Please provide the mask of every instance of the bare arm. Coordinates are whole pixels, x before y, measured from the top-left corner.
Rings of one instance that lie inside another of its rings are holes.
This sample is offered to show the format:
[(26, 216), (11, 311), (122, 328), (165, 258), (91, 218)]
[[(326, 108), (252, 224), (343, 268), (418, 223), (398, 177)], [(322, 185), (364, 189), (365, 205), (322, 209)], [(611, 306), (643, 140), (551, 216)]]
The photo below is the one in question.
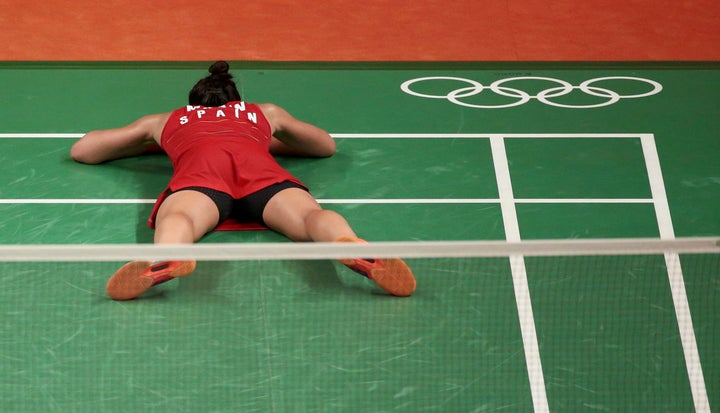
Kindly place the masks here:
[(160, 136), (169, 114), (158, 114), (145, 116), (124, 127), (112, 129), (91, 131), (86, 134), (71, 147), (70, 155), (75, 161), (90, 164), (96, 164), (111, 160), (140, 154), (146, 151), (149, 146), (160, 143)]
[(328, 157), (334, 154), (336, 149), (335, 141), (326, 131), (318, 127), (295, 118), (279, 106), (271, 104), (260, 104), (261, 109), (271, 125), (273, 136), (270, 147), (270, 152), (274, 155), (282, 155), (316, 157)]

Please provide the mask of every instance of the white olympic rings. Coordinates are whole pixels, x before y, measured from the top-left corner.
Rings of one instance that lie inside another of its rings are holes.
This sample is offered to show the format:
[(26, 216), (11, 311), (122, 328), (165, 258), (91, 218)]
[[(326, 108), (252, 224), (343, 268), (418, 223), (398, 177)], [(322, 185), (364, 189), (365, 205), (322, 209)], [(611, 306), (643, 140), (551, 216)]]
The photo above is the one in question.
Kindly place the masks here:
[[(574, 108), (581, 109), (602, 107), (614, 104), (621, 99), (640, 98), (658, 94), (662, 89), (662, 85), (655, 81), (643, 78), (622, 76), (601, 77), (587, 80), (576, 86), (566, 81), (554, 78), (529, 76), (508, 78), (495, 81), (488, 86), (473, 80), (457, 77), (435, 76), (412, 79), (402, 83), (401, 88), (405, 93), (419, 97), (435, 99), (445, 99), (457, 105), (474, 108), (488, 109), (501, 108), (507, 108), (522, 105), (534, 98), (547, 105), (564, 108)], [(461, 87), (451, 91), (444, 95), (435, 95), (420, 93), (409, 89), (413, 85), (420, 82), (436, 81), (434, 80), (446, 80), (462, 82), (471, 85), (466, 87)], [(592, 85), (598, 82), (609, 80), (625, 80), (641, 82), (652, 86), (650, 92), (622, 95), (615, 91)], [(517, 99), (519, 100), (508, 104), (490, 105), (481, 105), (464, 102), (459, 99), (477, 95), (487, 89), (499, 95)], [(554, 102), (550, 99), (570, 94), (573, 90), (579, 90), (589, 95), (608, 99), (601, 103), (582, 105), (573, 105)], [(534, 80), (551, 82), (560, 85), (545, 89), (534, 95), (519, 89), (506, 86), (507, 83), (522, 80)]]

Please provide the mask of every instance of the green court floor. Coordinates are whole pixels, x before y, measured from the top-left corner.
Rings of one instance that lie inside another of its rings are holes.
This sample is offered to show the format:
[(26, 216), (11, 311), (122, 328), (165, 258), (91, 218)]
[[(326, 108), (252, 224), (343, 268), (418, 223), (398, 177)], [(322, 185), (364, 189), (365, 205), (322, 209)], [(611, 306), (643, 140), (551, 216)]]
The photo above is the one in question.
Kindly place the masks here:
[[(419, 284), (415, 296), (397, 300), (333, 261), (249, 261), (201, 262), (194, 276), (164, 284), (144, 298), (119, 304), (104, 297), (104, 281), (122, 263), (0, 263), (0, 354), (2, 411), (373, 412), (599, 411), (676, 412), (720, 410), (719, 256), (681, 256), (688, 314), (682, 312), (663, 256), (528, 258), (524, 261), (539, 360), (533, 362), (515, 273), (508, 259), (411, 259)], [(716, 64), (316, 64), (236, 63), (233, 67), (246, 101), (278, 103), (297, 117), (324, 127), (336, 137), (339, 153), (328, 159), (281, 158), (280, 163), (303, 180), (324, 206), (342, 213), (364, 239), (379, 241), (511, 240), (584, 238), (691, 237), (720, 235), (720, 105), (720, 67)], [(144, 222), (173, 170), (164, 155), (137, 157), (95, 166), (76, 164), (68, 156), (70, 146), (84, 131), (125, 125), (143, 114), (167, 111), (184, 104), (187, 91), (206, 70), (199, 63), (1, 63), (0, 112), (0, 244), (83, 244), (152, 243), (152, 232)], [(287, 242), (270, 231), (214, 232), (200, 242)], [(686, 326), (692, 326), (696, 353), (686, 349)], [(688, 372), (691, 355), (698, 355), (702, 373)]]

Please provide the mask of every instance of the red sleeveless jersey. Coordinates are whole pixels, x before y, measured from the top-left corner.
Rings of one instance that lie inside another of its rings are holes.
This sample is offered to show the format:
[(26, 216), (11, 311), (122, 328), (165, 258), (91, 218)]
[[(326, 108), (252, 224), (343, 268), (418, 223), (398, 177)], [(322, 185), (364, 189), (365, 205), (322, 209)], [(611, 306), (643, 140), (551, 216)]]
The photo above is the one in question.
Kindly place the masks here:
[[(214, 107), (188, 106), (174, 110), (170, 115), (161, 135), (160, 145), (170, 158), (173, 168), (173, 174), (167, 189), (174, 191), (193, 186), (205, 187), (226, 193), (237, 200), (274, 184), (286, 181), (291, 181), (305, 187), (303, 183), (279, 165), (269, 151), (271, 136), (271, 127), (258, 105), (237, 101)], [(160, 205), (168, 193), (166, 189), (158, 199), (148, 222), (149, 226), (154, 227), (154, 219)], [(218, 229), (244, 229), (229, 227), (225, 228), (221, 225)]]
[(271, 128), (259, 105), (237, 101), (216, 107), (188, 106), (177, 109), (172, 112), (162, 132), (160, 145), (170, 158), (174, 172), (168, 187), (173, 191), (192, 186), (200, 186), (227, 193), (237, 200), (273, 184), (288, 180), (303, 185), (300, 181), (279, 165), (269, 151), (271, 136)]

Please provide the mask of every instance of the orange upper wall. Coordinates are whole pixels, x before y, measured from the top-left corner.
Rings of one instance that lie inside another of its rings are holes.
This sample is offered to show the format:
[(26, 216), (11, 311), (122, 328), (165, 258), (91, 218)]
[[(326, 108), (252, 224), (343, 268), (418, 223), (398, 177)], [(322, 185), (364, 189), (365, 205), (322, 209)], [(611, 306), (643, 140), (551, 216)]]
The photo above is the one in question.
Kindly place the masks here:
[(720, 0), (507, 0), (501, 1), (461, 0), (259, 0), (254, 2), (179, 0), (137, 1), (121, 0), (48, 0), (41, 2), (18, 0), (0, 0), (0, 60), (13, 61), (38, 60), (72, 61), (79, 60), (146, 60), (207, 61), (216, 59), (286, 61), (607, 61), (720, 60)]

